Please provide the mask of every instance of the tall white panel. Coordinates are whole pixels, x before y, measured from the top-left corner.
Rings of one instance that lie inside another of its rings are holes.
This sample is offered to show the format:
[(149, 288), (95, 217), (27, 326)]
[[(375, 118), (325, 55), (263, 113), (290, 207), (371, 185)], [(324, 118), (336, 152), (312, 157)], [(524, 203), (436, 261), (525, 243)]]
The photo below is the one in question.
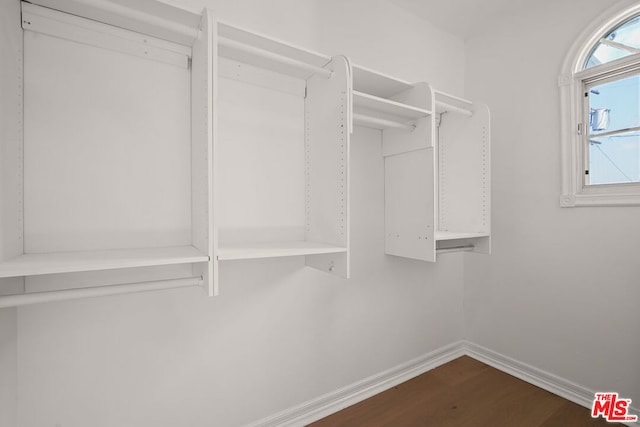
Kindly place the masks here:
[(309, 255), (305, 258), (307, 265), (347, 278), (349, 277), (349, 188), (350, 134), (349, 129), (351, 109), (350, 97), (351, 73), (349, 61), (344, 56), (337, 56), (325, 67), (334, 71), (329, 79), (321, 76), (314, 76), (307, 80), (307, 95), (305, 99), (305, 216), (306, 220), (305, 229), (306, 240), (322, 242), (345, 248), (347, 252), (332, 254)]

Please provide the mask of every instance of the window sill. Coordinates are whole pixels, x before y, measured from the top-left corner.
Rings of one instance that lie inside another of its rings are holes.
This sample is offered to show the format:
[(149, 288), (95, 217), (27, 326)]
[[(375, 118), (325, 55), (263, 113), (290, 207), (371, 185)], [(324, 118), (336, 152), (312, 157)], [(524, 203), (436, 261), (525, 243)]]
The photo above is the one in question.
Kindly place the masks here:
[(640, 192), (636, 193), (585, 193), (562, 195), (560, 199), (560, 206), (565, 207), (603, 206), (640, 206)]

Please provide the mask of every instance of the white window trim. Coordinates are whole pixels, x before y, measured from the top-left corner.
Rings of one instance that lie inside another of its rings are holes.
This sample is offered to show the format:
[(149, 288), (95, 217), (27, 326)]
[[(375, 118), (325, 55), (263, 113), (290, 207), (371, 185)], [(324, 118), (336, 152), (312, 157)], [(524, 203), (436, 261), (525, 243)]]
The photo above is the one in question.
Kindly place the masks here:
[(578, 124), (584, 121), (581, 116), (583, 108), (583, 85), (586, 78), (613, 68), (640, 65), (640, 53), (585, 70), (583, 66), (592, 48), (611, 28), (640, 13), (640, 5), (635, 1), (622, 1), (602, 15), (606, 18), (597, 21), (585, 29), (572, 46), (563, 64), (561, 73), (558, 78), (558, 84), (560, 88), (561, 120), (562, 193), (560, 199), (560, 206), (565, 207), (592, 206), (619, 206), (640, 205), (640, 184), (616, 184), (584, 186), (584, 145), (578, 131)]

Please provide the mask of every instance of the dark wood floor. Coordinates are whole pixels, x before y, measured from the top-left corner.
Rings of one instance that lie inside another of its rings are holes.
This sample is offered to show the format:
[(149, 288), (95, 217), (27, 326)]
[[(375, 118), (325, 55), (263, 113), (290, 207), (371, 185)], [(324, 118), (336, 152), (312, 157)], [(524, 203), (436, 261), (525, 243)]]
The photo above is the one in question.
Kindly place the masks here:
[(485, 426), (498, 427), (502, 426), (515, 427), (541, 426), (546, 427), (621, 426), (606, 422), (603, 418), (592, 419), (589, 410), (470, 358), (464, 356), (310, 425), (314, 427), (361, 426), (372, 427), (383, 426), (396, 427), (431, 426), (454, 427)]

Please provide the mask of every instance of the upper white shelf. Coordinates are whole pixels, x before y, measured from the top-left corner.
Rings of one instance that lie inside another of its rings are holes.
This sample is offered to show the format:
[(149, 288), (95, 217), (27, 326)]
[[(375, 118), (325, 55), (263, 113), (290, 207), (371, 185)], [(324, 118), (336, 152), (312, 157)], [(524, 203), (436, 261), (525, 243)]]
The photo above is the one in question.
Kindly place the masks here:
[(220, 56), (237, 61), (305, 80), (317, 74), (327, 77), (331, 76), (331, 71), (322, 68), (331, 61), (330, 57), (304, 49), (230, 25), (218, 22), (218, 52)]
[(218, 260), (231, 260), (252, 259), (293, 256), (323, 254), (347, 252), (347, 248), (323, 243), (308, 241), (289, 241), (285, 242), (248, 243), (228, 244), (221, 244), (218, 251)]
[(485, 237), (490, 236), (490, 233), (467, 232), (463, 232), (441, 231), (439, 230), (435, 232), (435, 240), (438, 241), (451, 240), (472, 238)]
[(166, 265), (208, 262), (210, 258), (192, 246), (179, 246), (177, 247), (109, 250), (27, 254), (22, 255), (4, 262), (0, 263), (0, 278), (48, 274), (77, 272)]
[(414, 87), (412, 84), (363, 67), (354, 65), (353, 68), (353, 90), (374, 95), (383, 98), (390, 98), (402, 92), (410, 90)]
[(434, 91), (435, 99), (436, 111), (438, 114), (446, 112), (456, 113), (468, 116), (473, 116), (473, 103), (470, 101), (438, 91)]
[(391, 100), (353, 90), (353, 102), (355, 107), (360, 107), (365, 109), (390, 115), (407, 120), (414, 120), (428, 116), (432, 113), (427, 110), (415, 107)]
[(191, 47), (198, 36), (201, 16), (183, 9), (160, 2), (154, 1), (141, 1), (119, 2), (104, 0), (30, 0), (31, 3), (114, 26), (149, 35)]

